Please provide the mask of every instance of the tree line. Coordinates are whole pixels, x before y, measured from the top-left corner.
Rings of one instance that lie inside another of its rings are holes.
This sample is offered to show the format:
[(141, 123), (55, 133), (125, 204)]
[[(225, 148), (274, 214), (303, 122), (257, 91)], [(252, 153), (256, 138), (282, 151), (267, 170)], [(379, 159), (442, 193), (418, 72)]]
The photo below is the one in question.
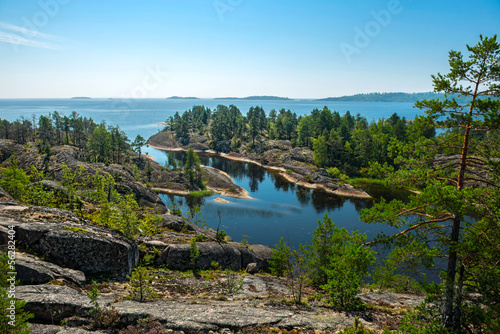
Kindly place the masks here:
[(298, 116), (287, 109), (271, 110), (267, 116), (263, 108), (258, 106), (251, 107), (245, 116), (235, 105), (228, 106), (220, 105), (213, 111), (203, 106), (196, 106), (180, 115), (178, 112), (168, 120), (167, 128), (173, 130), (179, 138), (187, 138), (191, 133), (210, 135), (212, 148), (217, 150), (219, 142), (227, 142), (234, 152), (244, 143), (248, 143), (247, 148), (258, 153), (263, 151), (265, 140), (289, 140), (295, 146), (308, 147), (314, 151), (314, 162), (319, 167), (333, 166), (349, 176), (359, 176), (362, 169), (367, 169), (373, 164), (395, 166), (394, 158), (390, 155), (389, 148), (392, 142), (415, 142), (419, 137), (432, 138), (436, 135), (433, 121), (428, 116), (417, 116), (412, 122), (394, 113), (390, 118), (370, 122), (358, 114), (354, 116), (348, 111), (343, 115), (326, 107), (321, 110), (315, 109), (308, 115)]
[(7, 139), (14, 140), (16, 143), (23, 144), (30, 142), (37, 142), (39, 150), (41, 154), (51, 154), (51, 147), (58, 145), (71, 145), (80, 149), (80, 157), (90, 162), (113, 163), (121, 163), (125, 158), (130, 147), (129, 140), (125, 133), (120, 130), (119, 126), (107, 126), (105, 122), (97, 123), (91, 118), (84, 117), (73, 111), (69, 116), (63, 115), (56, 111), (47, 116), (43, 115), (38, 118), (38, 120), (34, 117), (30, 120), (22, 117), (18, 120), (12, 122), (0, 119), (0, 139)]

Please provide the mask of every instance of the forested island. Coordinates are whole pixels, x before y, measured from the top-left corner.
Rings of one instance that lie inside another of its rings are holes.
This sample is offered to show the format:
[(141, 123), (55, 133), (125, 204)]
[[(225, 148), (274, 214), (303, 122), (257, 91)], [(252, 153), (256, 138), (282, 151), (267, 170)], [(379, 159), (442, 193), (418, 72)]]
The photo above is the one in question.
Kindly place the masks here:
[(186, 100), (199, 99), (196, 97), (184, 97), (176, 96), (172, 96), (167, 98), (168, 99), (172, 99), (176, 100), (177, 99)]
[(228, 97), (214, 98), (217, 100), (254, 100), (271, 101), (292, 100), (286, 97), (270, 96), (249, 96), (247, 97), (240, 98), (236, 97)]
[[(0, 120), (0, 245), (0, 296), (0, 328), (7, 333), (74, 331), (129, 334), (136, 333), (202, 333), (354, 333), (496, 333), (500, 327), (500, 270), (497, 263), (500, 256), (500, 149), (499, 78), (500, 46), (495, 36), (470, 47), (467, 61), (457, 52), (450, 52), (450, 74), (432, 76), (436, 91), (448, 94), (461, 94), (465, 102), (435, 98), (414, 103), (425, 113), (410, 121), (393, 114), (390, 118), (369, 122), (363, 117), (324, 108), (299, 117), (287, 109), (265, 111), (262, 107), (253, 106), (245, 114), (235, 106), (219, 105), (214, 111), (201, 105), (169, 118), (165, 130), (148, 139), (149, 144), (166, 150), (186, 150), (186, 161), (182, 164), (170, 154), (164, 167), (141, 154), (146, 141), (140, 134), (132, 142), (119, 127), (96, 122), (73, 111), (68, 117), (57, 112), (31, 119)], [(365, 181), (413, 190), (414, 194), (402, 200), (379, 199), (360, 213), (365, 223), (382, 222), (398, 229), (393, 235), (380, 234), (371, 241), (363, 234), (337, 227), (326, 213), (313, 232), (311, 242), (292, 250), (283, 237), (274, 247), (233, 242), (219, 226), (216, 230), (206, 229), (196, 207), (186, 216), (176, 207), (167, 208), (159, 196), (160, 192), (199, 196), (217, 192), (245, 198), (245, 192), (220, 171), (202, 166), (197, 151), (255, 163), (276, 171), (290, 182), (346, 196), (365, 196), (353, 187)], [(441, 270), (440, 281), (428, 282), (425, 270)], [(460, 86), (463, 80), (469, 80), (471, 89)], [(388, 252), (376, 254), (382, 248)]]
[[(351, 102), (407, 102), (414, 103), (421, 100), (426, 100), (435, 99), (444, 100), (446, 97), (444, 93), (431, 92), (415, 93), (411, 93), (396, 92), (392, 93), (375, 93), (359, 94), (347, 96), (335, 97), (331, 97), (317, 100), (320, 101)], [(467, 102), (467, 98), (458, 95), (452, 94), (447, 98), (455, 98), (461, 103)]]

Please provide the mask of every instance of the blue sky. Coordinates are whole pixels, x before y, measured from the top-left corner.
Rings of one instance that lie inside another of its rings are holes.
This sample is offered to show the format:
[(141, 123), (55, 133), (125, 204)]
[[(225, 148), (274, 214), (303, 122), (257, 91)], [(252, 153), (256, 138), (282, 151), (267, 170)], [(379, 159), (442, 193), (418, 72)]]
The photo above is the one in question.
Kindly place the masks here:
[(51, 0), (29, 1), (0, 0), (0, 98), (63, 98), (75, 96), (106, 97), (159, 98), (171, 96), (224, 97), (228, 96), (273, 95), (295, 98), (316, 98), (374, 92), (419, 92), (432, 90), (430, 75), (448, 71), (447, 56), (451, 49), (464, 50), (466, 44), (476, 44), (480, 34), (491, 36), (500, 32), (500, 0), (465, 1), (461, 0), (370, 0), (351, 1), (241, 0)]

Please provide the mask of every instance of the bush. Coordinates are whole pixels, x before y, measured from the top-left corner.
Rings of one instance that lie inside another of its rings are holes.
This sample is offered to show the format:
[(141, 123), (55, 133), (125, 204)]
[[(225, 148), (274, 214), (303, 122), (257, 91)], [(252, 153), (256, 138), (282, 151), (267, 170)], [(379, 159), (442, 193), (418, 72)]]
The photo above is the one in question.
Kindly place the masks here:
[(356, 297), (363, 278), (368, 275), (368, 266), (374, 262), (375, 258), (371, 249), (363, 246), (366, 241), (366, 235), (359, 234), (357, 231), (350, 233), (343, 228), (337, 228), (328, 215), (326, 213), (322, 221), (318, 221), (318, 226), (313, 235), (312, 246), (306, 245), (303, 249), (308, 260), (307, 266), (312, 285), (320, 287), (328, 293), (328, 301), (334, 307), (340, 309), (359, 309), (361, 305), (360, 301)]
[(199, 250), (195, 239), (191, 239), (190, 244), (190, 263), (193, 270), (195, 270), (197, 261), (200, 255), (200, 251)]
[(93, 281), (91, 290), (86, 292), (91, 302), (92, 306), (90, 310), (90, 314), (92, 318), (92, 324), (94, 328), (103, 329), (110, 328), (114, 326), (118, 323), (119, 319), (119, 315), (117, 311), (113, 308), (109, 309), (106, 308), (102, 309), (99, 304), (97, 300), (101, 294), (97, 282)]
[(282, 237), (276, 245), (275, 243), (275, 247), (272, 252), (272, 257), (269, 261), (270, 265), (270, 270), (272, 274), (278, 276), (282, 277), (286, 275), (292, 268), (292, 264), (291, 259), (292, 253), (290, 247), (284, 242)]
[(26, 173), (21, 169), (17, 165), (18, 163), (16, 158), (12, 156), (9, 165), (5, 168), (0, 168), (1, 175), (0, 182), (0, 186), (6, 191), (13, 197), (20, 202), (25, 202), (27, 198), (28, 194), (26, 186), (30, 183), (30, 179)]
[(133, 270), (132, 274), (127, 276), (129, 279), (130, 290), (128, 298), (138, 301), (143, 302), (149, 299), (155, 298), (157, 295), (154, 290), (151, 286), (154, 277), (151, 276), (149, 271), (144, 267), (138, 267)]
[(330, 176), (331, 177), (335, 179), (340, 179), (341, 181), (345, 181), (350, 178), (345, 174), (341, 173), (341, 171), (336, 167), (331, 167), (326, 169), (327, 172)]

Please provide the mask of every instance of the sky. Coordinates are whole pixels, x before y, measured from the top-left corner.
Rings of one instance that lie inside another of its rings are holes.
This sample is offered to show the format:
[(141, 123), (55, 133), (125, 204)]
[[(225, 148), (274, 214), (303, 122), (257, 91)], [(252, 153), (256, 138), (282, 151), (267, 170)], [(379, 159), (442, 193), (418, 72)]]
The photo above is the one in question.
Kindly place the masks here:
[(448, 72), (448, 51), (453, 50), (466, 51), (466, 44), (473, 45), (479, 41), (479, 35), (492, 36), (500, 32), (500, 0), (433, 0), (341, 0), (143, 0), (0, 0), (0, 98), (69, 98), (74, 96), (136, 98), (162, 98), (172, 96), (192, 96), (201, 98), (270, 95), (293, 98), (319, 98), (375, 92), (424, 92), (433, 90), (431, 74)]

